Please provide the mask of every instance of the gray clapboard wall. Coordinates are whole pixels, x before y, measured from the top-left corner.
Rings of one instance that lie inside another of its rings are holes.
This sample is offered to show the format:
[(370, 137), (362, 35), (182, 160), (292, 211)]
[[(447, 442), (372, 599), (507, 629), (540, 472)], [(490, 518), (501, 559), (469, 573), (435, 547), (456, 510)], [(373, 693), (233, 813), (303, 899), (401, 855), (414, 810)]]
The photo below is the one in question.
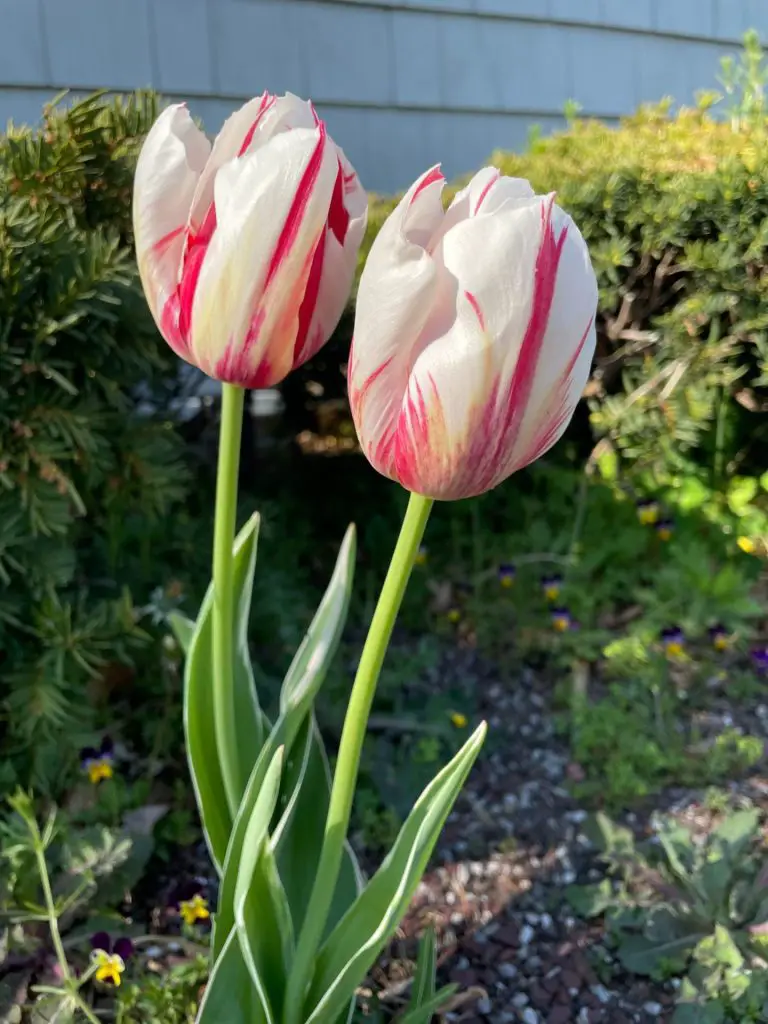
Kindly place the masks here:
[(241, 100), (266, 89), (311, 95), (337, 141), (344, 147), (370, 190), (392, 190), (407, 185), (418, 173), (440, 160), (449, 176), (480, 166), (495, 147), (520, 148), (533, 123), (547, 131), (561, 124), (564, 103), (574, 98), (586, 113), (612, 119), (640, 103), (671, 95), (679, 102), (690, 102), (697, 89), (715, 87), (720, 56), (735, 51), (745, 29), (768, 30), (768, 0), (359, 0), (0, 0), (0, 124), (38, 120), (41, 104), (63, 86), (80, 92), (102, 87), (119, 90), (152, 85), (170, 98), (186, 98), (212, 131)]

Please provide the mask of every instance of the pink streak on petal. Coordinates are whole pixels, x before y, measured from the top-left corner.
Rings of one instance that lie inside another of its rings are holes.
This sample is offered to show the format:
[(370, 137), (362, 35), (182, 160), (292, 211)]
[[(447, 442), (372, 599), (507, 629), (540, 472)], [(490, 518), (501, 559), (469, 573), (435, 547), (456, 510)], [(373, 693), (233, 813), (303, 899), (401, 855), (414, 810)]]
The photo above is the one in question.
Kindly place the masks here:
[(339, 243), (343, 247), (350, 220), (349, 214), (344, 203), (344, 190), (343, 169), (339, 160), (338, 171), (335, 183), (328, 216), (328, 225)]
[(428, 172), (424, 176), (415, 190), (410, 200), (411, 206), (421, 192), (429, 186), (438, 182), (444, 182), (445, 178), (441, 171), (440, 165), (438, 164)]
[(479, 323), (482, 330), (485, 331), (486, 327), (484, 317), (478, 301), (475, 295), (467, 290), (465, 290), (464, 294), (472, 307), (477, 317)]
[(185, 246), (181, 274), (175, 297), (178, 304), (178, 324), (182, 335), (186, 340), (190, 333), (193, 303), (196, 288), (206, 251), (216, 229), (217, 219), (215, 206), (213, 202), (207, 212), (198, 232), (188, 231)]
[(163, 308), (161, 315), (160, 330), (163, 337), (174, 351), (183, 358), (187, 358), (189, 353), (188, 343), (179, 326), (180, 310), (178, 290), (169, 297)]
[(294, 347), (293, 366), (305, 361), (303, 354), (305, 351), (309, 330), (316, 307), (322, 277), (326, 244), (326, 233), (322, 232), (315, 250), (304, 294), (298, 314), (298, 327)]
[(322, 121), (318, 124), (319, 130), (318, 142), (299, 183), (290, 209), (271, 259), (264, 286), (266, 290), (295, 242), (312, 192), (316, 185), (322, 164), (327, 138), (325, 126)]
[(185, 225), (181, 224), (153, 244), (151, 248), (153, 252), (160, 256), (163, 254), (170, 245), (185, 229)]
[(594, 318), (592, 316), (578, 346), (566, 367), (561, 378), (557, 382), (552, 400), (547, 402), (548, 414), (547, 419), (540, 425), (527, 450), (521, 457), (521, 465), (528, 465), (537, 459), (549, 449), (572, 411), (568, 402), (570, 378), (574, 368), (583, 350), (592, 329)]
[[(493, 454), (487, 461), (496, 469), (514, 440), (526, 411), (543, 345), (555, 292), (558, 270), (568, 231), (567, 224), (556, 240), (552, 223), (552, 212), (555, 198), (553, 194), (546, 203), (541, 205), (542, 237), (534, 269), (534, 283), (531, 312), (519, 355), (505, 401), (506, 407), (491, 436), (495, 439)], [(499, 396), (494, 394), (494, 407)]]
[(263, 116), (276, 103), (276, 97), (264, 91), (260, 101), (260, 107), (253, 122), (246, 135), (237, 156), (241, 157), (245, 155), (252, 142), (254, 135)]
[(247, 363), (247, 355), (248, 351), (258, 337), (259, 332), (266, 315), (265, 308), (260, 308), (251, 322), (243, 345), (235, 347), (231, 341), (215, 365), (214, 378), (227, 382), (248, 386), (245, 382), (254, 372), (259, 373), (259, 368), (254, 369)]
[(487, 184), (478, 198), (473, 212), (473, 216), (477, 215), (484, 201), (492, 188), (498, 181), (501, 173), (496, 169), (496, 175)]
[(354, 367), (353, 363), (354, 343), (354, 338), (351, 344), (350, 357), (348, 367), (348, 378), (350, 382), (349, 391), (350, 404), (356, 415), (361, 411), (362, 404), (366, 396), (368, 391), (382, 373), (384, 373), (393, 361), (394, 356), (391, 356), (387, 359), (356, 388), (354, 384)]

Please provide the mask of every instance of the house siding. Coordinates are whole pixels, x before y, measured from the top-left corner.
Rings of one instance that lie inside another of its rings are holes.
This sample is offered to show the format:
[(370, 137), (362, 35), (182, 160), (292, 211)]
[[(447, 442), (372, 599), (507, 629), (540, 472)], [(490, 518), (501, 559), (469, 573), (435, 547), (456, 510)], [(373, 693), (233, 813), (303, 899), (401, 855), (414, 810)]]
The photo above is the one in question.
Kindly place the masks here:
[(697, 90), (716, 87), (720, 57), (737, 52), (742, 34), (750, 27), (768, 31), (768, 0), (391, 0), (0, 0), (0, 123), (35, 121), (44, 102), (65, 87), (77, 94), (101, 87), (117, 91), (152, 85), (170, 99), (185, 99), (213, 131), (234, 107), (265, 88), (311, 96), (337, 141), (344, 147), (370, 190), (387, 191), (405, 186), (424, 169), (440, 161), (449, 176), (478, 167), (495, 148), (521, 148), (533, 124), (548, 132), (563, 124), (563, 104), (573, 99), (582, 105), (583, 113), (613, 120), (640, 104), (670, 95), (679, 103), (691, 103)]

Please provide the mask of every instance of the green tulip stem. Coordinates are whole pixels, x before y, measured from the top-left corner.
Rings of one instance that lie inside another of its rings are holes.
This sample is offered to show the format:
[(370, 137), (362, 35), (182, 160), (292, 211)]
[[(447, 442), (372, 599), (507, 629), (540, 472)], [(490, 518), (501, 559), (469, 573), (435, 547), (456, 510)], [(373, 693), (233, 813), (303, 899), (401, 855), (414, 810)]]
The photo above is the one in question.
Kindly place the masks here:
[(307, 988), (311, 981), (313, 962), (324, 934), (339, 875), (348, 831), (362, 748), (377, 683), (396, 619), (433, 503), (432, 499), (411, 493), (397, 544), (373, 616), (352, 689), (342, 733), (319, 864), (296, 951), (291, 978), (288, 987), (285, 1020), (294, 1024), (300, 1021)]
[(240, 794), (234, 768), (236, 760), (232, 755), (236, 741), (235, 705), (233, 700), (234, 634), (233, 552), (236, 523), (238, 475), (245, 390), (238, 386), (223, 382), (216, 491), (213, 558), (213, 688), (214, 722), (218, 758), (230, 811), (234, 818), (240, 802)]

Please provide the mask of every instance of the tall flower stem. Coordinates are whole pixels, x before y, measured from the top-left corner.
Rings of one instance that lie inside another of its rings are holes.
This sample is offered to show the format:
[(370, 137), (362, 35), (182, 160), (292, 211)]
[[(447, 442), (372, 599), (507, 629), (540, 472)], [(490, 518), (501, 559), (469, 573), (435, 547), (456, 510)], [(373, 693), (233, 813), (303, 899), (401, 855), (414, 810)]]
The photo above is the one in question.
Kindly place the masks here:
[(286, 1020), (292, 1024), (301, 1020), (302, 1006), (311, 977), (312, 963), (324, 933), (341, 866), (351, 813), (363, 743), (379, 676), (394, 625), (433, 503), (431, 499), (411, 494), (395, 550), (375, 609), (354, 682), (344, 723), (319, 864), (298, 945), (287, 995)]
[(235, 706), (233, 700), (234, 638), (233, 551), (236, 521), (238, 475), (245, 390), (237, 386), (224, 383), (222, 387), (222, 400), (215, 508), (213, 559), (213, 685), (214, 725), (219, 762), (230, 811), (234, 817), (240, 802), (239, 782), (234, 771), (235, 759), (232, 754), (236, 740)]

